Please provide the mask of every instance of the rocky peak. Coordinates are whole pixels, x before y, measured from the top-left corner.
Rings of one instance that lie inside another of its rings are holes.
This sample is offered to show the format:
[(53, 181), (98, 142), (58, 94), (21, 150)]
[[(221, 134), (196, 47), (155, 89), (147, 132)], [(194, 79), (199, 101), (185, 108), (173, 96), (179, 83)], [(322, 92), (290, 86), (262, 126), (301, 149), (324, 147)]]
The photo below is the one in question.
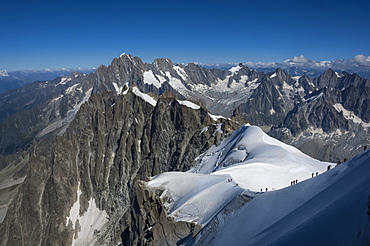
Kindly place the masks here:
[(337, 84), (338, 78), (337, 73), (336, 75), (335, 71), (330, 68), (324, 72), (319, 78), (314, 80), (314, 83), (319, 89), (324, 88), (335, 88)]
[(312, 82), (310, 78), (305, 74), (300, 77), (298, 82), (300, 86), (301, 85), (304, 89), (307, 96), (308, 95), (314, 91), (315, 90), (316, 90), (315, 86)]
[(321, 129), (325, 132), (329, 133), (337, 129), (348, 130), (349, 125), (347, 121), (343, 117), (333, 106), (336, 103), (332, 96), (328, 93), (328, 89), (324, 88), (311, 94), (309, 98), (304, 102), (298, 105), (290, 112), (288, 114), (284, 121), (284, 126), (290, 129), (291, 133), (295, 136), (310, 127)]
[(293, 85), (295, 82), (287, 72), (279, 68), (278, 67), (272, 75), (270, 75), (270, 79), (274, 81), (280, 86), (284, 86), (284, 83), (291, 85)]
[(252, 124), (262, 126), (267, 126), (275, 124), (281, 120), (285, 115), (284, 101), (281, 94), (278, 90), (273, 83), (269, 83), (268, 81), (263, 81), (253, 92), (251, 96), (248, 101), (239, 105), (237, 109), (240, 115), (249, 120)]
[(346, 73), (344, 72), (342, 76), (339, 79), (337, 86), (338, 89), (344, 89), (350, 87), (370, 87), (370, 80), (362, 78), (358, 75), (356, 74), (352, 74)]
[(189, 63), (184, 69), (186, 73), (187, 73), (189, 77), (191, 82), (195, 84), (202, 84), (206, 85), (211, 86), (211, 84), (214, 84), (217, 79), (217, 77), (209, 70), (193, 63)]
[(174, 65), (173, 64), (171, 60), (166, 58), (158, 58), (157, 60), (156, 58), (152, 64), (153, 67), (156, 68), (157, 71), (168, 71), (172, 70)]
[(123, 54), (118, 58), (114, 58), (111, 63), (108, 67), (104, 66), (100, 66), (88, 79), (87, 84), (97, 89), (93, 90), (97, 93), (101, 93), (107, 91), (116, 91), (117, 93), (121, 93), (123, 88), (126, 84), (130, 86), (134, 84), (143, 84), (143, 71), (145, 71), (145, 67), (143, 63), (140, 58), (129, 55)]
[(363, 121), (369, 124), (370, 120), (370, 109), (369, 111), (370, 103), (370, 88), (368, 87), (361, 88), (355, 87), (349, 87), (341, 91), (341, 98), (342, 98), (341, 102), (344, 108), (350, 111), (351, 111)]
[[(246, 66), (241, 63), (238, 65), (240, 68), (240, 69), (232, 75), (232, 78), (236, 80), (236, 81), (240, 81), (242, 78), (242, 76), (248, 76), (248, 77), (250, 76), (252, 71)], [(224, 79), (223, 77), (222, 79)]]
[(153, 61), (153, 63), (149, 64), (145, 64), (146, 66), (146, 71), (151, 70), (156, 76), (160, 76), (166, 78), (169, 82), (170, 78), (168, 76), (181, 80), (183, 80), (181, 76), (179, 76), (177, 72), (174, 69), (174, 65), (170, 59), (164, 58), (158, 58)]

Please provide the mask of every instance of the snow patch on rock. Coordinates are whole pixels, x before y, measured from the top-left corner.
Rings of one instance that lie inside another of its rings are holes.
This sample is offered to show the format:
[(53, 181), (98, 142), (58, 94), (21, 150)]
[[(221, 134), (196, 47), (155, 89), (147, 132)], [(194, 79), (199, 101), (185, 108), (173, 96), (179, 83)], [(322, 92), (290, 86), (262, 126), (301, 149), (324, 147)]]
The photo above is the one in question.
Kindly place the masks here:
[(66, 226), (71, 225), (73, 230), (73, 238), (72, 245), (88, 245), (94, 243), (94, 234), (98, 231), (102, 229), (104, 225), (108, 222), (108, 216), (106, 212), (96, 207), (95, 199), (91, 198), (90, 197), (88, 209), (82, 216), (79, 212), (80, 208), (80, 197), (82, 193), (79, 181), (77, 192), (77, 201), (75, 202), (70, 210), (70, 212), (66, 219)]
[(152, 97), (147, 94), (141, 92), (137, 87), (133, 87), (132, 90), (132, 92), (136, 95), (140, 97), (147, 102), (153, 106), (156, 106), (157, 101)]
[(192, 102), (185, 100), (176, 100), (180, 103), (178, 104), (184, 105), (190, 108), (198, 110), (199, 108), (200, 110), (200, 106)]

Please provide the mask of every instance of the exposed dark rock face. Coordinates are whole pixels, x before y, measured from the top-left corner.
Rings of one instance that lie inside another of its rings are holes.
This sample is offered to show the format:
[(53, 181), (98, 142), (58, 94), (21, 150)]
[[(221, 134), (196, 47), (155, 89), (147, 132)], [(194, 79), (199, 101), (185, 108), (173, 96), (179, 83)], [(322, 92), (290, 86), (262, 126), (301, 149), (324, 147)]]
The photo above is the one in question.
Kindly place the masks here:
[(323, 75), (322, 75), (316, 80), (315, 78), (314, 83), (319, 89), (324, 88), (335, 88), (338, 82), (338, 77), (335, 72), (331, 69), (329, 69), (325, 71)]
[(187, 237), (194, 238), (201, 228), (200, 226), (193, 223), (183, 222), (184, 221), (175, 222), (172, 218), (167, 215), (166, 209), (163, 205), (163, 203), (159, 197), (161, 191), (157, 190), (154, 194), (150, 189), (146, 188), (142, 181), (136, 181), (134, 191), (135, 196), (132, 200), (132, 204), (130, 208), (130, 212), (126, 213), (123, 220), (131, 222), (122, 233), (121, 236), (123, 245), (174, 245), (178, 242)]
[[(188, 75), (189, 73), (189, 79), (196, 84), (204, 84), (210, 86), (216, 82), (217, 78), (211, 71), (207, 69), (196, 65), (192, 63), (185, 67), (185, 70)], [(217, 70), (211, 70), (214, 72)]]
[[(79, 203), (79, 213), (81, 217), (94, 202), (99, 211), (105, 211), (110, 220), (102, 228), (91, 233), (91, 242), (100, 245), (105, 245), (120, 242), (122, 232), (129, 228), (130, 238), (134, 241), (144, 235), (142, 231), (147, 225), (136, 221), (137, 217), (145, 215), (132, 214), (132, 209), (137, 209), (134, 199), (142, 201), (135, 192), (136, 180), (145, 180), (149, 177), (170, 170), (188, 170), (192, 165), (192, 161), (203, 151), (223, 138), (225, 134), (235, 129), (229, 121), (222, 122), (222, 132), (215, 130), (219, 128), (204, 109), (195, 110), (179, 104), (174, 98), (160, 98), (155, 108), (130, 91), (126, 95), (116, 96), (112, 93), (108, 93), (93, 95), (87, 104), (83, 105), (65, 133), (54, 141), (44, 140), (35, 142), (29, 152), (29, 168), (26, 180), (11, 204), (6, 217), (0, 228), (1, 245), (70, 245), (73, 240), (77, 240), (80, 234), (89, 233), (89, 228), (78, 229), (78, 220), (74, 223), (66, 219), (77, 199)], [(185, 234), (189, 225), (181, 225)], [(209, 126), (208, 131), (201, 131), (205, 126)], [(159, 209), (158, 216), (163, 217)]]
[(336, 86), (336, 88), (341, 89), (351, 87), (359, 87), (363, 88), (366, 87), (370, 87), (370, 80), (362, 78), (359, 75), (355, 74), (351, 74), (344, 72), (343, 73), (344, 76), (340, 78), (338, 83)]
[[(367, 106), (369, 98), (368, 93), (368, 88), (358, 88), (350, 87), (343, 90), (335, 89), (323, 89), (313, 92), (308, 99), (301, 103), (288, 113), (283, 122), (278, 126), (273, 128), (269, 133), (272, 136), (300, 148), (303, 152), (322, 160), (328, 160), (334, 162), (342, 161), (361, 152), (364, 145), (370, 144), (368, 137), (368, 124), (366, 116), (369, 112)], [(359, 117), (356, 118), (353, 113)]]
[(250, 119), (251, 123), (255, 125), (261, 125), (259, 126), (270, 125), (279, 122), (283, 119), (286, 113), (284, 102), (279, 92), (272, 83), (262, 82), (260, 86), (257, 87), (250, 98), (247, 102), (242, 104), (237, 107), (239, 114), (242, 114), (245, 119)]
[(323, 129), (324, 132), (329, 132), (334, 129), (338, 129), (349, 130), (348, 121), (332, 106), (336, 103), (330, 96), (326, 89), (312, 93), (310, 98), (306, 102), (302, 103), (289, 112), (284, 121), (284, 125), (290, 126), (291, 133), (295, 136), (304, 130), (310, 127), (319, 128)]
[[(0, 95), (0, 154), (10, 154), (22, 149), (27, 149), (32, 141), (40, 135), (45, 136), (59, 130), (73, 119), (74, 115), (77, 111), (84, 100), (87, 91), (77, 90), (76, 89), (85, 77), (85, 75), (77, 73), (73, 73), (68, 77), (59, 77), (51, 81), (37, 82), (19, 89), (8, 91)], [(75, 89), (71, 90), (71, 85)]]
[(370, 103), (370, 87), (365, 87), (361, 88), (357, 87), (352, 87), (352, 86), (345, 89), (341, 92), (341, 98), (342, 104), (344, 108), (355, 113), (355, 115), (359, 117), (364, 121), (368, 123), (370, 122), (370, 109), (369, 111)]
[[(269, 127), (280, 124), (284, 119), (287, 114), (294, 106), (302, 101), (304, 96), (302, 93), (301, 84), (297, 83), (293, 80), (291, 76), (281, 69), (277, 69), (274, 73), (270, 73), (265, 75), (259, 79), (260, 84), (253, 92), (247, 101), (241, 104), (237, 108), (238, 115), (249, 120), (252, 124), (256, 125)], [(305, 85), (308, 78), (302, 77), (300, 81)]]
[(24, 152), (18, 152), (18, 153), (4, 157), (0, 157), (0, 223), (2, 223), (7, 211), (9, 205), (12, 200), (18, 191), (20, 184), (22, 184), (27, 173), (27, 164), (29, 160), (28, 153)]

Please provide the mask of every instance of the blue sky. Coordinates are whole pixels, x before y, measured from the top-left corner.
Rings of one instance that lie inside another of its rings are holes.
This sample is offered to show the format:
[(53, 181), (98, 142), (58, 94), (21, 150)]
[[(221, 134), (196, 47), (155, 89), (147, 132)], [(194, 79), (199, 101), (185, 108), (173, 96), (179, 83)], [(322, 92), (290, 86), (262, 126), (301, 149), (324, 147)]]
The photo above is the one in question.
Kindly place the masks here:
[(124, 52), (140, 57), (144, 62), (151, 62), (156, 58), (165, 57), (179, 63), (197, 62), (212, 63), (259, 61), (280, 61), (302, 54), (313, 60), (322, 60), (347, 59), (359, 54), (370, 55), (370, 0), (332, 1), (318, 0), (288, 1), (284, 0), (274, 1), (261, 0), (257, 1), (173, 1), (167, 0), (147, 1), (119, 0), (95, 1), (46, 1), (42, 0), (24, 1), (3, 1), (0, 11), (0, 70), (17, 70), (26, 69), (96, 67), (101, 64), (108, 65), (112, 59)]

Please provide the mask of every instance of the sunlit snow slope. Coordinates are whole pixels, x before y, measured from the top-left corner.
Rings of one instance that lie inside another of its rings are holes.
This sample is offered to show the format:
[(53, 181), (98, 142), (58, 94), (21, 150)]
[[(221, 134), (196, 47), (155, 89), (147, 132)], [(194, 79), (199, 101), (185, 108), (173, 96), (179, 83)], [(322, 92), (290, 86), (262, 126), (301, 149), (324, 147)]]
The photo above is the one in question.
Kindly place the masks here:
[(291, 187), (277, 191), (265, 193), (257, 196), (253, 200), (231, 214), (222, 216), (218, 215), (220, 223), (211, 230), (204, 230), (192, 243), (198, 245), (370, 245), (370, 152), (367, 151), (323, 174)]
[[(370, 245), (370, 150), (366, 151), (349, 161), (327, 171), (325, 170), (330, 163), (322, 163), (307, 156), (295, 149), (267, 136), (257, 127), (244, 125), (227, 139), (219, 147), (213, 147), (200, 157), (197, 166), (187, 173), (166, 173), (156, 176), (146, 184), (150, 188), (164, 190), (161, 196), (169, 213), (176, 220), (192, 221), (204, 226), (195, 238), (188, 237), (181, 245)], [(254, 192), (247, 189), (257, 190), (268, 185), (282, 189), (269, 192)], [(297, 178), (300, 182), (291, 186), (289, 181)], [(316, 170), (321, 174), (316, 176)], [(315, 171), (314, 177), (310, 176)]]
[(331, 163), (326, 163), (315, 160), (302, 153), (298, 150), (268, 136), (259, 128), (255, 126), (243, 125), (220, 145), (212, 147), (199, 157), (198, 163), (193, 169), (186, 173), (175, 172), (165, 173), (157, 176), (147, 183), (148, 187), (165, 190), (161, 196), (170, 215), (178, 220), (195, 222), (205, 226), (212, 218), (237, 196), (247, 191), (247, 195), (253, 197), (256, 192), (270, 190), (280, 189), (291, 185), (291, 181), (296, 180), (301, 181), (312, 177), (312, 173), (323, 173)]
[(327, 170), (328, 165), (335, 166), (331, 163), (321, 162), (310, 157), (304, 154), (295, 148), (270, 137), (262, 131), (259, 127), (247, 125), (243, 125), (219, 146), (213, 146), (205, 153), (200, 158), (197, 165), (190, 171), (192, 173), (218, 175), (226, 174), (231, 175), (233, 179), (241, 187), (255, 191), (265, 190), (266, 189), (271, 190), (280, 189), (291, 185), (291, 181), (296, 180), (299, 182), (312, 177), (313, 172), (315, 177), (317, 172), (319, 174)]

